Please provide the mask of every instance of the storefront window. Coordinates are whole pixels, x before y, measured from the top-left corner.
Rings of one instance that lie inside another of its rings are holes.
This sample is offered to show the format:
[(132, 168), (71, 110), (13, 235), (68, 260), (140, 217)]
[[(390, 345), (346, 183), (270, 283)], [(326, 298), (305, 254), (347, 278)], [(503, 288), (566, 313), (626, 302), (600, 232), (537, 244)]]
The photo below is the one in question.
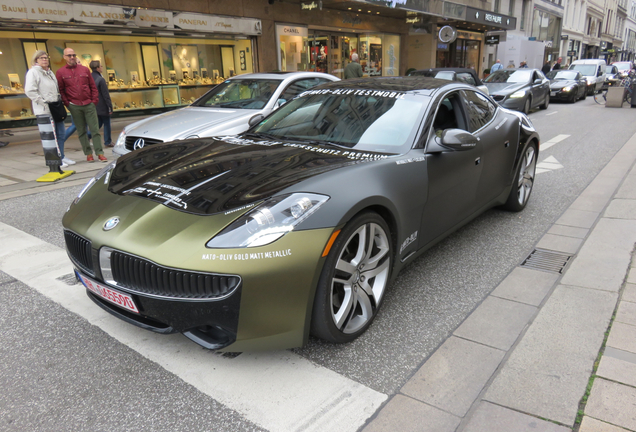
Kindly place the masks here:
[(277, 29), (279, 48), (279, 63), (281, 71), (313, 71), (329, 73), (340, 78), (344, 78), (344, 69), (351, 60), (351, 54), (357, 53), (365, 76), (399, 76), (399, 55), (400, 39), (399, 35), (385, 34), (345, 34), (321, 30), (311, 30), (304, 27), (297, 27), (282, 25), (278, 25)]
[(103, 75), (108, 83), (115, 113), (139, 109), (156, 109), (189, 104), (209, 90), (213, 86), (234, 75), (253, 72), (252, 40), (245, 37), (222, 39), (210, 37), (206, 38), (94, 34), (88, 33), (22, 32), (0, 32), (0, 122), (32, 118), (31, 101), (24, 94), (23, 86), (26, 73), (31, 64), (31, 56), (38, 48), (49, 52), (51, 68), (54, 72), (66, 64), (62, 54), (65, 48), (74, 48), (80, 63), (88, 67), (92, 60), (100, 60), (104, 66)]

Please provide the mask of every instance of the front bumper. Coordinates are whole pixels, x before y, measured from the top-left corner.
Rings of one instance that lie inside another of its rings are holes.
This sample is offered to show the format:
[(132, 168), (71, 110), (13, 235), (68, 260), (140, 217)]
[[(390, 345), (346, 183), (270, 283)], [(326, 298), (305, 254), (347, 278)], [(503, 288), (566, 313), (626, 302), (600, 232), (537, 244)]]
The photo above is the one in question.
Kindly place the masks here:
[(571, 100), (573, 96), (572, 95), (577, 93), (577, 90), (575, 89), (566, 92), (561, 89), (553, 90), (551, 88), (550, 93), (550, 99), (553, 100), (567, 101)]
[(511, 98), (508, 96), (498, 96), (494, 96), (495, 101), (505, 108), (506, 108), (518, 111), (523, 111), (524, 105), (527, 97), (517, 98)]

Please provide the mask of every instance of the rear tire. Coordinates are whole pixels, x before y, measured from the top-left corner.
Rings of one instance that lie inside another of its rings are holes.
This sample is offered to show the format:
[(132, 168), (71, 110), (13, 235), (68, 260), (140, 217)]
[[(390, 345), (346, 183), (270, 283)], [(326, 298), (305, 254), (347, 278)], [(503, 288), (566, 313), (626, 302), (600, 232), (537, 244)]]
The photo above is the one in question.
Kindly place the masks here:
[(526, 148), (521, 158), (511, 190), (507, 200), (503, 207), (506, 210), (516, 212), (522, 211), (526, 206), (532, 191), (534, 182), (536, 167), (537, 150), (534, 140)]
[(353, 341), (370, 326), (379, 309), (390, 280), (393, 264), (393, 251), (390, 231), (388, 225), (377, 213), (369, 211), (360, 214), (353, 219), (343, 228), (333, 245), (326, 260), (317, 287), (312, 316), (311, 333), (315, 336), (333, 343), (343, 343)]
[(544, 102), (541, 106), (540, 104), (540, 109), (543, 110), (547, 109), (549, 105), (550, 101), (550, 97), (549, 93), (548, 93), (545, 98)]

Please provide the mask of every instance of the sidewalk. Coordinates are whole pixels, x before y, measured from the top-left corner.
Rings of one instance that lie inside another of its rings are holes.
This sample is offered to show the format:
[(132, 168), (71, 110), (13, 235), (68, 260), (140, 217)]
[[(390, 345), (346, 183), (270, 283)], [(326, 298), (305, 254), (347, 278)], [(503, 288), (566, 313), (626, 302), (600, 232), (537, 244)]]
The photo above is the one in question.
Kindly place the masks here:
[[(0, 140), (9, 143), (7, 146), (0, 148), (0, 200), (78, 185), (83, 185), (98, 171), (103, 168), (104, 163), (98, 161), (91, 163), (86, 162), (86, 157), (83, 153), (76, 132), (71, 136), (65, 144), (65, 156), (77, 162), (63, 170), (72, 170), (76, 173), (67, 178), (51, 183), (39, 182), (35, 181), (50, 171), (46, 165), (38, 128), (34, 127), (20, 128), (10, 130), (11, 136), (1, 136)], [(113, 142), (115, 143), (121, 131), (126, 125), (141, 119), (145, 117), (125, 117), (111, 120)], [(104, 148), (104, 153), (110, 162), (115, 159), (112, 154), (112, 148)]]
[[(636, 134), (625, 145), (529, 253), (529, 258), (513, 270), (434, 353), (421, 366), (404, 386), (369, 421), (363, 431), (499, 432), (554, 431), (609, 432), (636, 431), (636, 262), (632, 259), (636, 239)], [(82, 185), (105, 164), (85, 162), (76, 134), (66, 144), (66, 155), (79, 163), (70, 167), (77, 173), (56, 183), (39, 183), (34, 180), (48, 172), (36, 128), (32, 138), (0, 149), (0, 200), (76, 185)], [(113, 123), (113, 140), (131, 119)], [(105, 153), (112, 160), (111, 149)]]
[(527, 259), (510, 273), (437, 350), (374, 417), (362, 431), (500, 432), (553, 431), (607, 432), (636, 431), (636, 263), (632, 257), (636, 239), (636, 135), (634, 135), (537, 244)]

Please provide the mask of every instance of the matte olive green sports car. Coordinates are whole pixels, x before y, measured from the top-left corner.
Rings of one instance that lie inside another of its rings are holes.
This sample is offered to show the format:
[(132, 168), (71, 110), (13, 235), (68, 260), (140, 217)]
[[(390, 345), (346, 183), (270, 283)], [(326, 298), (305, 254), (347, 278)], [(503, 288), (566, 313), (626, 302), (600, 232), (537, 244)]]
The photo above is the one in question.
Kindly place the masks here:
[(63, 218), (68, 253), (90, 298), (110, 313), (133, 324), (160, 333), (180, 332), (204, 347), (236, 352), (302, 346), (311, 334), (335, 343), (352, 341), (370, 326), (394, 277), (419, 254), (490, 207), (501, 206), (516, 212), (526, 207), (533, 186), (539, 137), (527, 116), (501, 107), (474, 87), (459, 83), (420, 77), (389, 77), (335, 82), (310, 89), (265, 118), (255, 116), (252, 129), (242, 135), (189, 140), (153, 146), (124, 156), (98, 173), (79, 194)]

